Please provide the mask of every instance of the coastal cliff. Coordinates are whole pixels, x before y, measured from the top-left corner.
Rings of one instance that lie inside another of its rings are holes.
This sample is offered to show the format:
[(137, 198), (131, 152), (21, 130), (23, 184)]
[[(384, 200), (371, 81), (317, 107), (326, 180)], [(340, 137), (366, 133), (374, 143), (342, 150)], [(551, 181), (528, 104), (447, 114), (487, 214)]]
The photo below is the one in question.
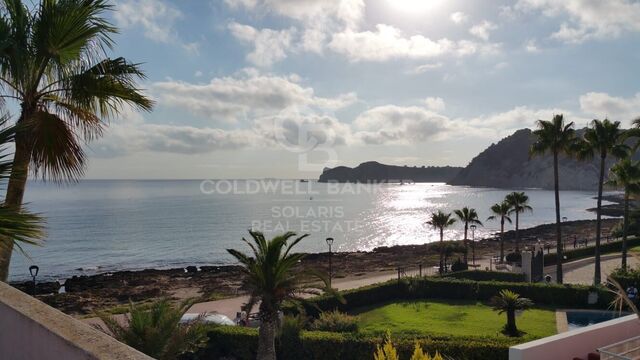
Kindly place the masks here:
[(363, 163), (354, 168), (343, 166), (324, 170), (318, 181), (323, 182), (399, 182), (403, 181), (408, 182), (446, 182), (454, 178), (462, 168), (446, 166), (447, 167), (417, 167), (386, 165), (373, 161)]
[[(553, 189), (553, 163), (551, 155), (530, 157), (529, 152), (530, 147), (534, 140), (534, 135), (530, 129), (522, 129), (492, 145), (478, 155), (448, 183), (452, 185), (460, 185), (505, 188), (534, 188)], [(579, 161), (562, 155), (559, 160), (560, 188), (567, 190), (592, 190), (597, 188), (599, 171), (599, 158), (591, 161)], [(616, 161), (614, 157), (609, 157), (606, 166), (607, 171)], [(577, 134), (581, 134), (583, 130), (579, 130)]]

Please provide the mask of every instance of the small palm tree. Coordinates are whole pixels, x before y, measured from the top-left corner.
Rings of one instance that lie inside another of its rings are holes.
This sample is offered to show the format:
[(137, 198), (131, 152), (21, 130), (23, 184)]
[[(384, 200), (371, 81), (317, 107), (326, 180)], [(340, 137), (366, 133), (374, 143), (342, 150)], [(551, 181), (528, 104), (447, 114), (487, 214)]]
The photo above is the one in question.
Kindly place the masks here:
[(500, 293), (491, 299), (491, 307), (500, 314), (505, 313), (507, 314), (507, 323), (505, 329), (509, 336), (518, 336), (519, 334), (516, 324), (515, 315), (516, 311), (520, 311), (525, 310), (533, 306), (533, 303), (530, 299), (521, 297), (516, 293), (506, 289), (500, 291)]
[(500, 262), (502, 263), (504, 260), (504, 229), (505, 221), (512, 222), (509, 215), (511, 208), (510, 204), (505, 201), (495, 204), (490, 208), (494, 215), (490, 216), (487, 220), (495, 220), (499, 218), (501, 227), (500, 230)]
[(198, 318), (186, 324), (179, 323), (182, 317), (192, 304), (192, 302), (186, 302), (179, 306), (173, 306), (168, 299), (162, 299), (152, 304), (149, 308), (139, 305), (130, 304), (129, 312), (125, 317), (125, 323), (121, 323), (113, 317), (102, 314), (100, 317), (111, 334), (120, 341), (156, 359), (163, 360), (172, 360), (184, 353), (193, 351), (207, 344), (207, 337), (204, 324)]
[[(114, 45), (112, 37), (118, 30), (107, 21), (106, 14), (114, 7), (105, 0), (42, 0), (38, 3), (15, 0), (0, 0), (0, 100), (11, 99), (20, 112), (16, 122), (19, 126), (15, 138), (14, 164), (6, 192), (5, 204), (15, 209), (21, 206), (29, 172), (55, 181), (76, 180), (83, 174), (86, 160), (83, 144), (101, 135), (108, 119), (115, 115), (127, 104), (146, 111), (151, 109), (152, 101), (141, 93), (135, 82), (145, 77), (138, 64), (131, 63), (122, 58), (109, 59), (106, 52)], [(0, 249), (0, 281), (6, 281), (13, 245), (10, 241), (7, 246)]]
[[(297, 238), (295, 233), (289, 232), (267, 240), (261, 232), (249, 230), (252, 241), (243, 240), (251, 249), (251, 256), (236, 250), (230, 249), (226, 250), (239, 261), (245, 276), (243, 282), (249, 293), (249, 300), (246, 306), (249, 313), (254, 305), (260, 302), (259, 309), (260, 326), (257, 360), (272, 360), (276, 358), (275, 346), (276, 326), (279, 312), (284, 301), (298, 302), (303, 300), (300, 296), (306, 294), (320, 294), (320, 289), (329, 290), (328, 280), (322, 275), (314, 271), (294, 268), (306, 255), (292, 252), (293, 248), (302, 240), (308, 236), (308, 233)], [(314, 279), (321, 279), (323, 287), (312, 285)]]
[(617, 158), (623, 158), (628, 156), (631, 150), (624, 142), (628, 136), (623, 129), (620, 128), (621, 123), (617, 121), (612, 122), (607, 119), (603, 120), (593, 120), (590, 126), (585, 132), (583, 138), (577, 146), (577, 154), (580, 159), (590, 159), (597, 155), (600, 160), (596, 221), (595, 267), (594, 276), (594, 284), (599, 285), (601, 281), (600, 242), (601, 240), (601, 210), (604, 179), (606, 170), (605, 166), (608, 155), (612, 155)]
[(519, 234), (519, 215), (526, 211), (533, 211), (532, 207), (528, 204), (529, 198), (524, 192), (512, 192), (505, 197), (505, 201), (510, 207), (509, 214), (515, 213), (516, 248), (515, 250), (517, 254), (520, 251), (519, 246), (520, 239)]
[(622, 261), (621, 266), (623, 270), (627, 268), (627, 240), (629, 209), (629, 203), (630, 195), (640, 193), (640, 162), (625, 158), (616, 163), (610, 170), (609, 180), (607, 182), (608, 185), (624, 188), (624, 209), (623, 228), (622, 251)]
[(572, 122), (565, 124), (564, 119), (562, 114), (555, 115), (551, 121), (538, 120), (537, 124), (538, 129), (533, 132), (537, 140), (532, 144), (530, 151), (532, 155), (543, 155), (549, 151), (553, 156), (554, 181), (555, 203), (556, 227), (556, 240), (557, 244), (556, 255), (556, 272), (557, 274), (556, 279), (558, 283), (563, 283), (563, 272), (562, 267), (563, 251), (561, 229), (559, 186), (559, 178), (558, 159), (560, 154), (570, 154), (575, 147), (576, 141), (575, 132), (573, 128), (574, 123)]
[(458, 219), (459, 220), (464, 223), (464, 244), (465, 250), (463, 258), (465, 264), (467, 264), (468, 250), (468, 241), (467, 243), (468, 235), (468, 229), (470, 224), (476, 224), (482, 226), (482, 222), (479, 220), (478, 215), (475, 209), (466, 207), (461, 208), (463, 209), (455, 210), (454, 212)]
[(452, 213), (445, 213), (440, 210), (431, 214), (431, 219), (426, 223), (431, 226), (435, 229), (439, 230), (440, 236), (440, 250), (439, 271), (441, 274), (444, 273), (444, 255), (445, 249), (444, 244), (444, 229), (454, 224), (457, 221), (451, 217)]

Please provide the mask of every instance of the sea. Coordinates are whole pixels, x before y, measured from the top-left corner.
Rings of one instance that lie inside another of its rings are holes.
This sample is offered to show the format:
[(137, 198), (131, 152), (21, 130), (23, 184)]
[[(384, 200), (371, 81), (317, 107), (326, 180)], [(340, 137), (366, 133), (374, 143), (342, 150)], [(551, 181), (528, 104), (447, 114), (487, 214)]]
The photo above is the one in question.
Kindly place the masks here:
[[(24, 252), (14, 251), (11, 267), (10, 280), (18, 281), (29, 278), (29, 265), (38, 265), (40, 280), (64, 279), (74, 275), (87, 275), (110, 271), (229, 264), (234, 262), (227, 249), (250, 250), (242, 240), (249, 237), (249, 229), (260, 230), (270, 237), (290, 230), (300, 235), (309, 234), (296, 248), (301, 252), (328, 252), (327, 237), (334, 238), (332, 251), (363, 251), (382, 246), (421, 244), (439, 240), (439, 233), (425, 224), (431, 212), (441, 210), (448, 212), (466, 206), (477, 209), (484, 226), (479, 226), (473, 235), (475, 240), (493, 236), (499, 229), (499, 221), (487, 221), (491, 205), (501, 201), (512, 189), (479, 188), (447, 185), (442, 183), (394, 184), (332, 184), (286, 179), (250, 179), (243, 180), (84, 180), (74, 184), (62, 185), (32, 181), (28, 183), (25, 198), (28, 209), (45, 217), (47, 236), (42, 246), (23, 246)], [(520, 228), (526, 228), (555, 221), (553, 191), (534, 189), (518, 189), (528, 194), (533, 211), (521, 215)], [(595, 214), (586, 210), (595, 207), (594, 192), (561, 191), (562, 216), (570, 220), (595, 219)], [(445, 232), (445, 239), (462, 239), (463, 227), (459, 222)]]

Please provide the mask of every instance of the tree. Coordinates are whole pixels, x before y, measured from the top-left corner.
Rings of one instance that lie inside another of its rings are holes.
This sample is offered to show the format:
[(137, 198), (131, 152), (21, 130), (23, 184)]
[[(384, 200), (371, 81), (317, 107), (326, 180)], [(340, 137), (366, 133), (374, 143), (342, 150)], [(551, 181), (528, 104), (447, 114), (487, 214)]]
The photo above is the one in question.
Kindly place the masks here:
[(602, 196), (605, 172), (605, 166), (608, 155), (612, 155), (617, 158), (623, 158), (629, 155), (631, 148), (624, 143), (628, 135), (620, 127), (620, 122), (616, 121), (612, 122), (607, 119), (601, 121), (596, 119), (591, 122), (590, 126), (585, 132), (583, 138), (577, 146), (577, 154), (580, 159), (591, 159), (597, 155), (600, 161), (597, 203), (595, 258), (595, 263), (594, 284), (599, 285), (601, 281), (600, 242), (601, 240), (601, 212)]
[[(295, 268), (305, 255), (292, 252), (293, 248), (309, 234), (306, 234), (296, 238), (296, 234), (292, 232), (277, 236), (270, 240), (266, 239), (262, 233), (249, 230), (252, 242), (242, 239), (251, 249), (252, 255), (246, 255), (239, 251), (232, 249), (227, 250), (232, 256), (238, 260), (244, 273), (243, 286), (249, 293), (249, 300), (246, 306), (247, 311), (250, 312), (254, 305), (260, 302), (259, 309), (260, 326), (259, 331), (258, 360), (272, 360), (276, 359), (275, 344), (276, 327), (279, 312), (284, 301), (298, 302), (303, 300), (300, 296), (306, 294), (318, 295), (321, 289), (329, 290), (328, 280), (319, 273), (306, 269)], [(314, 279), (321, 279), (324, 287), (312, 285)]]
[(538, 120), (537, 125), (538, 128), (533, 132), (537, 140), (532, 144), (530, 151), (532, 155), (543, 155), (548, 152), (552, 154), (553, 159), (555, 202), (556, 228), (556, 281), (563, 284), (563, 271), (562, 267), (563, 251), (561, 228), (559, 185), (559, 176), (558, 159), (560, 154), (570, 154), (575, 147), (576, 139), (573, 122), (565, 124), (564, 119), (562, 114), (555, 115), (551, 121)]
[(505, 202), (510, 205), (510, 209), (509, 214), (515, 213), (515, 221), (516, 243), (516, 253), (520, 252), (519, 245), (520, 240), (519, 233), (519, 217), (520, 213), (527, 211), (532, 211), (532, 207), (528, 204), (529, 198), (524, 192), (512, 192), (505, 197)]
[(467, 243), (468, 236), (468, 232), (469, 224), (477, 224), (482, 226), (482, 222), (479, 220), (478, 215), (475, 209), (466, 207), (461, 208), (463, 209), (455, 210), (454, 212), (458, 219), (459, 220), (464, 223), (464, 244), (465, 250), (463, 259), (466, 265), (467, 262), (468, 252), (468, 241)]
[[(30, 171), (36, 176), (56, 181), (74, 181), (83, 175), (86, 159), (82, 144), (102, 135), (106, 120), (116, 115), (127, 105), (144, 110), (152, 109), (152, 102), (136, 88), (136, 80), (146, 78), (138, 64), (133, 64), (122, 58), (108, 58), (106, 53), (114, 45), (111, 36), (118, 32), (104, 16), (113, 8), (104, 0), (42, 0), (31, 10), (19, 0), (0, 0), (0, 99), (11, 99), (21, 111), (16, 121), (19, 126), (15, 138), (14, 164), (7, 188), (5, 202), (7, 206), (17, 209), (21, 207), (27, 179)], [(6, 281), (13, 245), (0, 248), (0, 280)]]
[(505, 220), (512, 224), (511, 218), (509, 216), (511, 205), (505, 201), (495, 204), (491, 206), (491, 211), (495, 214), (491, 216), (486, 220), (494, 220), (500, 217), (500, 226), (501, 224), (500, 233), (500, 262), (504, 262), (504, 230)]
[(627, 239), (629, 216), (629, 203), (630, 195), (640, 193), (640, 163), (627, 158), (621, 160), (610, 169), (609, 178), (607, 184), (612, 186), (619, 187), (624, 189), (624, 207), (623, 228), (622, 251), (622, 261), (621, 266), (623, 270), (627, 270)]
[(191, 306), (193, 302), (185, 302), (179, 306), (172, 306), (168, 299), (163, 299), (153, 303), (149, 308), (131, 303), (129, 307), (129, 312), (125, 317), (125, 323), (123, 324), (113, 317), (101, 314), (100, 317), (111, 334), (118, 340), (156, 359), (163, 360), (170, 360), (177, 359), (181, 354), (195, 350), (206, 345), (207, 339), (206, 330), (200, 318), (194, 320), (184, 324), (180, 323), (181, 318)]
[(445, 249), (444, 244), (444, 229), (454, 224), (457, 221), (451, 217), (451, 213), (445, 213), (439, 210), (431, 214), (431, 219), (427, 223), (435, 229), (439, 230), (440, 236), (440, 250), (439, 271), (441, 274), (444, 273), (444, 264), (443, 262)]
[(533, 303), (530, 299), (521, 297), (516, 293), (506, 289), (500, 291), (498, 295), (494, 296), (491, 300), (491, 307), (500, 314), (505, 313), (507, 314), (507, 323), (505, 329), (509, 336), (518, 336), (519, 334), (516, 324), (515, 312), (525, 310), (533, 306)]
[(389, 331), (387, 331), (385, 337), (384, 342), (382, 346), (376, 344), (376, 350), (374, 353), (374, 360), (399, 360), (399, 357), (395, 348), (391, 340), (391, 336)]

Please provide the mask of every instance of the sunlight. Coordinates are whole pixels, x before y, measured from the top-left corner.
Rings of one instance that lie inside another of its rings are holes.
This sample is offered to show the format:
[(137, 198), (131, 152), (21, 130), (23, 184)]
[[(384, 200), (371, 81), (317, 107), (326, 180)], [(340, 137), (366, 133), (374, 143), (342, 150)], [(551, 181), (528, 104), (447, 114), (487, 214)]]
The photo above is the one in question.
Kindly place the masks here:
[(397, 10), (409, 13), (417, 14), (425, 12), (425, 11), (432, 10), (438, 6), (443, 3), (443, 0), (388, 0), (389, 5)]

